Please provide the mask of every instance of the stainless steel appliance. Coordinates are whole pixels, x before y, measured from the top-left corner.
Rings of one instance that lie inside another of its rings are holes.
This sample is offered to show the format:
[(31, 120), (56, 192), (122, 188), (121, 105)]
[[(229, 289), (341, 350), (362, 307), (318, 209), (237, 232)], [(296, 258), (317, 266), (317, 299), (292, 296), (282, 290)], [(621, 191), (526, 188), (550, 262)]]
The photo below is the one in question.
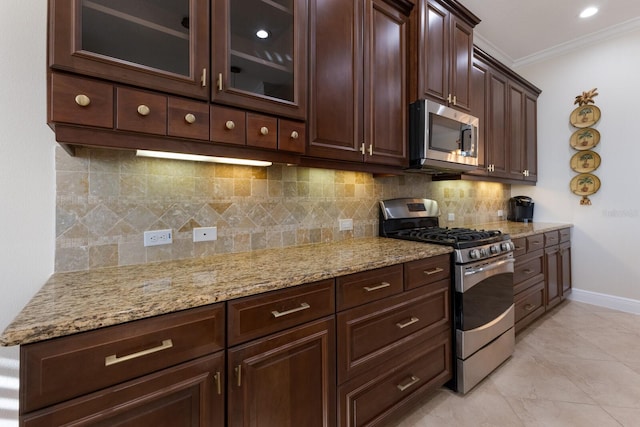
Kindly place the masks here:
[(507, 219), (511, 221), (522, 222), (528, 222), (533, 221), (534, 204), (531, 198), (527, 196), (514, 196), (509, 201), (509, 209)]
[(409, 133), (410, 169), (418, 170), (431, 173), (458, 173), (462, 171), (476, 169), (478, 165), (477, 148), (479, 120), (475, 117), (446, 106), (425, 100), (420, 100), (410, 104), (410, 126)]
[(454, 247), (452, 266), (454, 294), (453, 302), (455, 355), (454, 378), (449, 385), (456, 391), (466, 393), (513, 354), (515, 345), (513, 283), (514, 261), (513, 251), (515, 247), (509, 236), (498, 230), (477, 230), (465, 228), (444, 228), (439, 226), (439, 209), (436, 201), (425, 199), (415, 199), (404, 198), (380, 201), (379, 236), (436, 244), (447, 245)]

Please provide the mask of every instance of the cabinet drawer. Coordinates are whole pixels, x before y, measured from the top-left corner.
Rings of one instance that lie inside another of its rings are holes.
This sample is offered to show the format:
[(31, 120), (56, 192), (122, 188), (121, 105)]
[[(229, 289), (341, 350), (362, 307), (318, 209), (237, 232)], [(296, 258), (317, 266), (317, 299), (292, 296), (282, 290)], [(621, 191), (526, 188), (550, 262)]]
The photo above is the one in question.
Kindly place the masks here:
[(566, 228), (559, 230), (560, 240), (560, 242), (566, 242), (570, 241), (570, 230), (569, 228)]
[(116, 129), (121, 130), (139, 132), (151, 134), (164, 135), (167, 133), (167, 97), (163, 95), (126, 88), (120, 87), (116, 89), (117, 106), (116, 111)]
[(544, 282), (541, 281), (520, 294), (516, 295), (514, 303), (515, 309), (515, 316), (516, 332), (523, 328), (544, 313), (545, 310), (544, 305)]
[(337, 294), (337, 310), (342, 310), (387, 297), (402, 292), (403, 286), (403, 268), (401, 264), (391, 266), (340, 277), (336, 278)]
[(526, 254), (527, 248), (527, 241), (525, 237), (520, 237), (522, 238), (511, 239), (515, 246), (514, 255), (514, 257), (517, 259), (523, 255)]
[(278, 149), (281, 150), (301, 153), (305, 153), (306, 130), (304, 122), (297, 122), (288, 120), (278, 119)]
[(408, 347), (443, 330), (450, 330), (450, 284), (448, 279), (431, 284), (337, 314), (338, 342), (338, 382), (341, 383), (386, 361), (397, 358), (405, 352)]
[(249, 146), (273, 149), (277, 149), (278, 139), (278, 133), (277, 118), (251, 113), (247, 113), (247, 137), (246, 142)]
[(107, 128), (113, 128), (114, 115), (113, 110), (113, 85), (92, 80), (74, 77), (62, 74), (52, 73), (51, 77), (50, 122), (69, 123)]
[(545, 247), (553, 246), (558, 244), (560, 240), (558, 231), (553, 231), (545, 233), (544, 234)]
[(169, 97), (168, 102), (168, 127), (167, 132), (169, 136), (189, 138), (209, 141), (209, 104), (204, 102), (200, 102), (178, 98)]
[(307, 322), (325, 316), (333, 314), (335, 310), (335, 300), (334, 283), (332, 278), (316, 283), (233, 300), (228, 302), (228, 345), (234, 345)]
[(442, 255), (440, 256), (409, 262), (404, 265), (405, 289), (411, 289), (429, 284), (441, 280), (448, 278), (450, 275), (450, 270), (451, 260), (449, 255)]
[(29, 412), (36, 409), (109, 386), (223, 349), (224, 345), (224, 304), (209, 306), (137, 321), (37, 343), (21, 346), (21, 391), (22, 412)]
[(529, 279), (543, 272), (543, 254), (544, 253), (540, 252), (540, 256), (524, 261), (517, 260), (514, 267), (514, 279), (513, 277), (514, 285), (524, 281)]
[(244, 111), (223, 107), (213, 104), (210, 108), (210, 125), (211, 123), (210, 137), (211, 141), (219, 143), (226, 143), (240, 145), (246, 145), (246, 114)]
[(413, 348), (399, 359), (388, 369), (380, 369), (369, 372), (339, 387), (339, 425), (349, 427), (377, 425), (375, 421), (393, 414), (400, 416), (400, 410), (406, 405), (410, 404), (425, 393), (442, 385), (451, 378), (451, 337), (449, 332), (443, 332), (433, 337), (418, 347)]
[(527, 242), (527, 252), (531, 252), (536, 250), (541, 249), (544, 247), (544, 235), (542, 234), (535, 234), (537, 235), (529, 236), (526, 238)]

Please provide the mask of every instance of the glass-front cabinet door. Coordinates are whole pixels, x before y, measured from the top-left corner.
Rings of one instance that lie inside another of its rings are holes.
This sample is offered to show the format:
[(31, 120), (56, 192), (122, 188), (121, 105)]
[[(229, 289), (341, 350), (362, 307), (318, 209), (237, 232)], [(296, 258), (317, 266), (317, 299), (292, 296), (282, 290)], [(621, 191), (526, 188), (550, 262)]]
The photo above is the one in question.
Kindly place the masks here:
[(210, 51), (209, 38), (209, 0), (49, 0), (50, 22), (53, 37), (49, 38), (49, 65), (54, 68), (66, 70), (166, 92), (208, 100), (209, 88), (208, 64)]
[(305, 118), (306, 53), (307, 30), (306, 26), (307, 0), (213, 0), (212, 19), (213, 29), (212, 33), (214, 50), (212, 70), (212, 100), (228, 104), (301, 119)]

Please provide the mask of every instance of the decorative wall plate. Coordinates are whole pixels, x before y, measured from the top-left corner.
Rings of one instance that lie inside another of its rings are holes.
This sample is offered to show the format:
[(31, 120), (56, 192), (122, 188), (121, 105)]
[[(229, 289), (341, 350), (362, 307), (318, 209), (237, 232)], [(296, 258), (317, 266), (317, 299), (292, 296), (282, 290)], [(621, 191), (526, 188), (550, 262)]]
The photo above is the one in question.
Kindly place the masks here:
[(598, 122), (601, 116), (601, 112), (599, 108), (594, 105), (583, 105), (578, 107), (573, 110), (570, 116), (570, 122), (574, 127), (583, 128), (589, 127), (593, 125)]
[(573, 171), (580, 173), (586, 173), (591, 172), (595, 170), (600, 166), (601, 162), (601, 157), (595, 152), (588, 150), (575, 153), (572, 157), (570, 161), (570, 166)]
[(588, 173), (584, 173), (576, 176), (571, 180), (570, 184), (570, 188), (573, 193), (580, 196), (587, 196), (596, 193), (599, 189), (601, 184), (599, 178), (592, 174)]
[(590, 128), (577, 129), (571, 136), (570, 139), (570, 144), (574, 149), (579, 150), (588, 150), (594, 147), (599, 143), (600, 139), (600, 133), (596, 129)]

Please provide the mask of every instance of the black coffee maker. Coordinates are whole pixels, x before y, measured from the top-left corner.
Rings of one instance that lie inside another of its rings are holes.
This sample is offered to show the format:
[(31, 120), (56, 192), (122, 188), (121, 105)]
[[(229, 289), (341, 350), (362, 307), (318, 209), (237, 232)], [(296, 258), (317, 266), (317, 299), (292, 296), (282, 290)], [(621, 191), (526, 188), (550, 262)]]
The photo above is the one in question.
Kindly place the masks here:
[(523, 222), (532, 222), (533, 220), (534, 204), (531, 198), (526, 196), (516, 196), (509, 199), (509, 210), (507, 219), (510, 221)]

